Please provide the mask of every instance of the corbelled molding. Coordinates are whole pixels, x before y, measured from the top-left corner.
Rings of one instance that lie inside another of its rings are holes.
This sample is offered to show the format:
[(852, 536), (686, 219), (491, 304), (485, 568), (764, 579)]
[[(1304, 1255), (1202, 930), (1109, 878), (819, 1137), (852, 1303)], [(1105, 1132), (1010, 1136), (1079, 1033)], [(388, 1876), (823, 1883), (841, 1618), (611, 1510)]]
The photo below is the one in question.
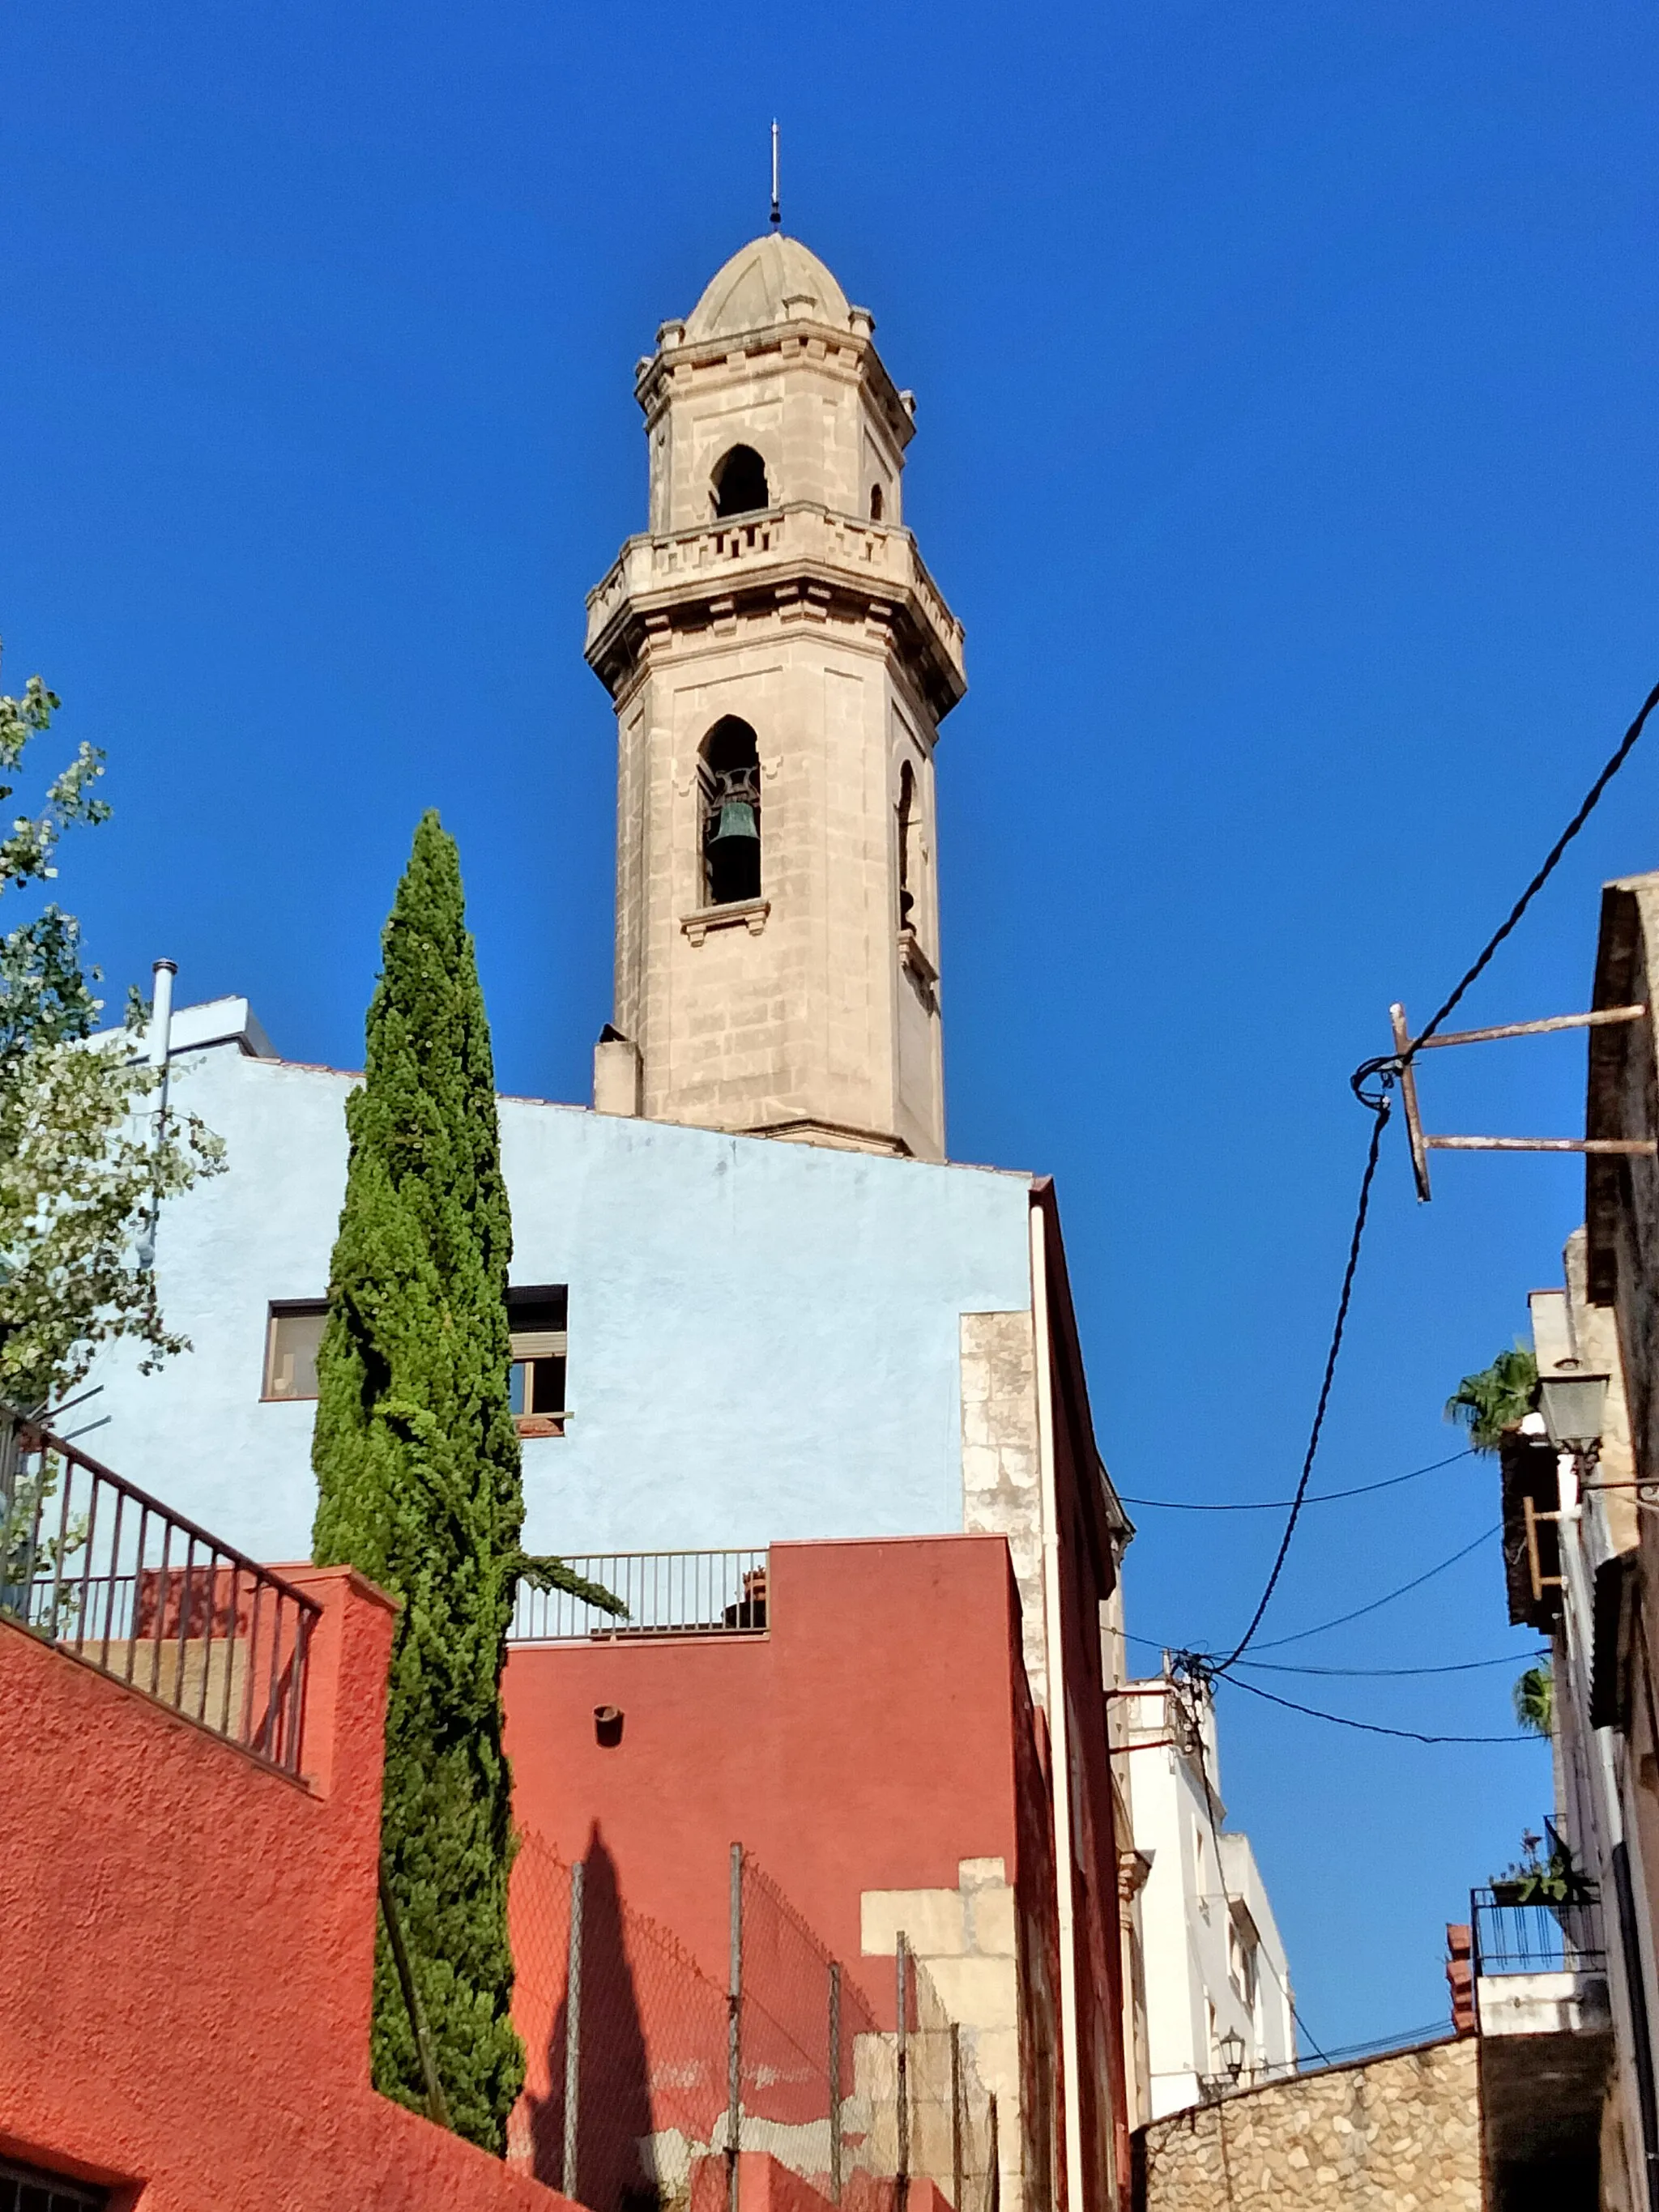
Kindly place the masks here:
[(966, 693), (963, 628), (925, 567), (908, 530), (860, 520), (817, 503), (798, 502), (691, 530), (630, 537), (608, 574), (588, 596), (586, 659), (616, 698), (652, 650), (729, 623), (829, 619), (861, 627), (879, 641), (889, 638), (935, 716), (941, 719)]

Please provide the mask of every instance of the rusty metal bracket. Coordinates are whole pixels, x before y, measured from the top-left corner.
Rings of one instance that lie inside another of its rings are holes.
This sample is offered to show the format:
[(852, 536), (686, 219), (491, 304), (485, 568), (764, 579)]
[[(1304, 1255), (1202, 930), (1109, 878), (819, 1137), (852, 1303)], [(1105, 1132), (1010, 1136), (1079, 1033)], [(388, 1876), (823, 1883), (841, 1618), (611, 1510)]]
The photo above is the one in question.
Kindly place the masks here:
[(1647, 1005), (1630, 1006), (1412, 1039), (1404, 1006), (1395, 1001), (1389, 1009), (1395, 1056), (1395, 1063), (1406, 1120), (1415, 1185), (1420, 1202), (1428, 1202), (1432, 1195), (1427, 1158), (1430, 1150), (1548, 1152), (1645, 1157), (1659, 1154), (1659, 1144), (1651, 1139), (1566, 1139), (1427, 1134), (1423, 1128), (1413, 1064), (1419, 1051), (1640, 1021), (1649, 1015)]

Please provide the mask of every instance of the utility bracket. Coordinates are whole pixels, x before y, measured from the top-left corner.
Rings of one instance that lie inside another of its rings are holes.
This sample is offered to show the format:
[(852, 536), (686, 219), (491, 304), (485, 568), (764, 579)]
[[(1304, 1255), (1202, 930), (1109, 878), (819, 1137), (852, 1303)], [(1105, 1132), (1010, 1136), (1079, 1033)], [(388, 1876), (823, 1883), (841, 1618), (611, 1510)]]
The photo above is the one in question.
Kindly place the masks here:
[(1432, 1197), (1427, 1157), (1429, 1150), (1528, 1152), (1654, 1157), (1659, 1147), (1652, 1139), (1573, 1139), (1425, 1134), (1423, 1129), (1415, 1075), (1416, 1054), (1432, 1049), (1644, 1020), (1650, 1012), (1646, 1005), (1615, 1007), (1413, 1040), (1403, 1006), (1396, 1002), (1389, 1009), (1415, 1183), (1419, 1201), (1428, 1202)]

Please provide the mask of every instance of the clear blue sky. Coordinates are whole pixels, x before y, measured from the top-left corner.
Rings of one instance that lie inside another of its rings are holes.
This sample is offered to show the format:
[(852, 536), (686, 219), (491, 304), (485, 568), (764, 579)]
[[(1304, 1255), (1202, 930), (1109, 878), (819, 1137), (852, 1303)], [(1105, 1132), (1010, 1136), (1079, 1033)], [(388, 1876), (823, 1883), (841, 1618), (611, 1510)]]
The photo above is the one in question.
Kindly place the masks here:
[[(1057, 1176), (1104, 1449), (1127, 1493), (1248, 1499), (1285, 1495), (1301, 1455), (1367, 1129), (1345, 1079), (1385, 1038), (1389, 999), (1426, 1012), (1500, 917), (1659, 671), (1659, 419), (1655, 396), (1659, 19), (1647, 4), (1219, 5), (779, 9), (287, 3), (281, 9), (28, 0), (8, 12), (3, 621), (9, 689), (40, 668), (110, 758), (116, 823), (74, 853), (63, 884), (116, 981), (173, 955), (185, 998), (246, 991), (287, 1054), (356, 1065), (380, 926), (418, 811), (435, 803), (460, 840), (505, 1089), (580, 1099), (610, 999), (613, 724), (580, 653), (583, 596), (645, 513), (632, 363), (765, 216), (767, 125), (783, 118), (787, 221), (876, 313), (888, 365), (921, 398), (907, 514), (968, 630), (972, 689), (939, 755), (952, 1152)], [(1419, 1748), (1340, 1730), (1227, 1693), (1223, 1780), (1276, 1899), (1308, 2024), (1330, 2046), (1440, 2017), (1442, 1929), (1548, 1804), (1541, 1750)], [(1332, 1488), (1416, 1467), (1455, 1448), (1439, 1408), (1459, 1376), (1511, 1340), (1582, 1208), (1580, 1173), (1560, 1161), (1451, 1160), (1424, 1211), (1391, 1145), (1320, 1480)], [(1497, 1521), (1495, 1473), (1468, 1461), (1411, 1486), (1310, 1514), (1264, 1637), (1346, 1612), (1442, 1559)], [(1601, 878), (1659, 864), (1659, 732), (1467, 1011), (1497, 1021), (1584, 1005)], [(1152, 1637), (1221, 1640), (1242, 1627), (1278, 1534), (1275, 1517), (1146, 1511), (1129, 1559), (1132, 1626)], [(1396, 1606), (1267, 1657), (1342, 1667), (1443, 1663), (1516, 1651), (1492, 1544)], [(1440, 1126), (1567, 1133), (1582, 1112), (1583, 1045), (1569, 1039), (1444, 1057), (1425, 1075)], [(1391, 1723), (1479, 1734), (1507, 1728), (1513, 1666), (1413, 1680), (1258, 1675), (1304, 1701)]]

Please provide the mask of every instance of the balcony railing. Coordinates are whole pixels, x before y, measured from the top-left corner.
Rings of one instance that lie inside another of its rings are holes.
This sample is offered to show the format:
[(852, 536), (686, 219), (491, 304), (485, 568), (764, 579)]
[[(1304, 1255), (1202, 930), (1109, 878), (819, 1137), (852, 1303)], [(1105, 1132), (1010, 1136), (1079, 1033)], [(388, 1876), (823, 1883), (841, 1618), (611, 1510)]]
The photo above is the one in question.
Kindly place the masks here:
[(320, 1608), (316, 1601), (60, 1439), (9, 1419), (0, 1408), (0, 1611), (36, 1635), (286, 1772), (300, 1770), (308, 1646)]
[(617, 1615), (569, 1591), (538, 1591), (521, 1583), (508, 1640), (541, 1643), (711, 1634), (759, 1634), (768, 1628), (769, 1551), (761, 1548), (618, 1553), (567, 1558), (565, 1564), (575, 1575), (608, 1592), (626, 1609)]
[(1595, 1901), (1571, 1905), (1498, 1903), (1491, 1889), (1475, 1891), (1472, 1897), (1473, 1962), (1476, 1978), (1581, 1972), (1600, 1972), (1605, 1963), (1600, 1908)]
[(912, 594), (946, 657), (960, 672), (964, 630), (923, 564), (908, 530), (849, 516), (814, 502), (795, 502), (759, 514), (720, 520), (659, 536), (637, 535), (626, 541), (616, 564), (587, 597), (587, 647), (591, 652), (624, 602), (684, 582), (690, 575), (716, 580), (723, 590), (739, 579), (733, 574), (805, 562), (852, 573), (892, 595)]

